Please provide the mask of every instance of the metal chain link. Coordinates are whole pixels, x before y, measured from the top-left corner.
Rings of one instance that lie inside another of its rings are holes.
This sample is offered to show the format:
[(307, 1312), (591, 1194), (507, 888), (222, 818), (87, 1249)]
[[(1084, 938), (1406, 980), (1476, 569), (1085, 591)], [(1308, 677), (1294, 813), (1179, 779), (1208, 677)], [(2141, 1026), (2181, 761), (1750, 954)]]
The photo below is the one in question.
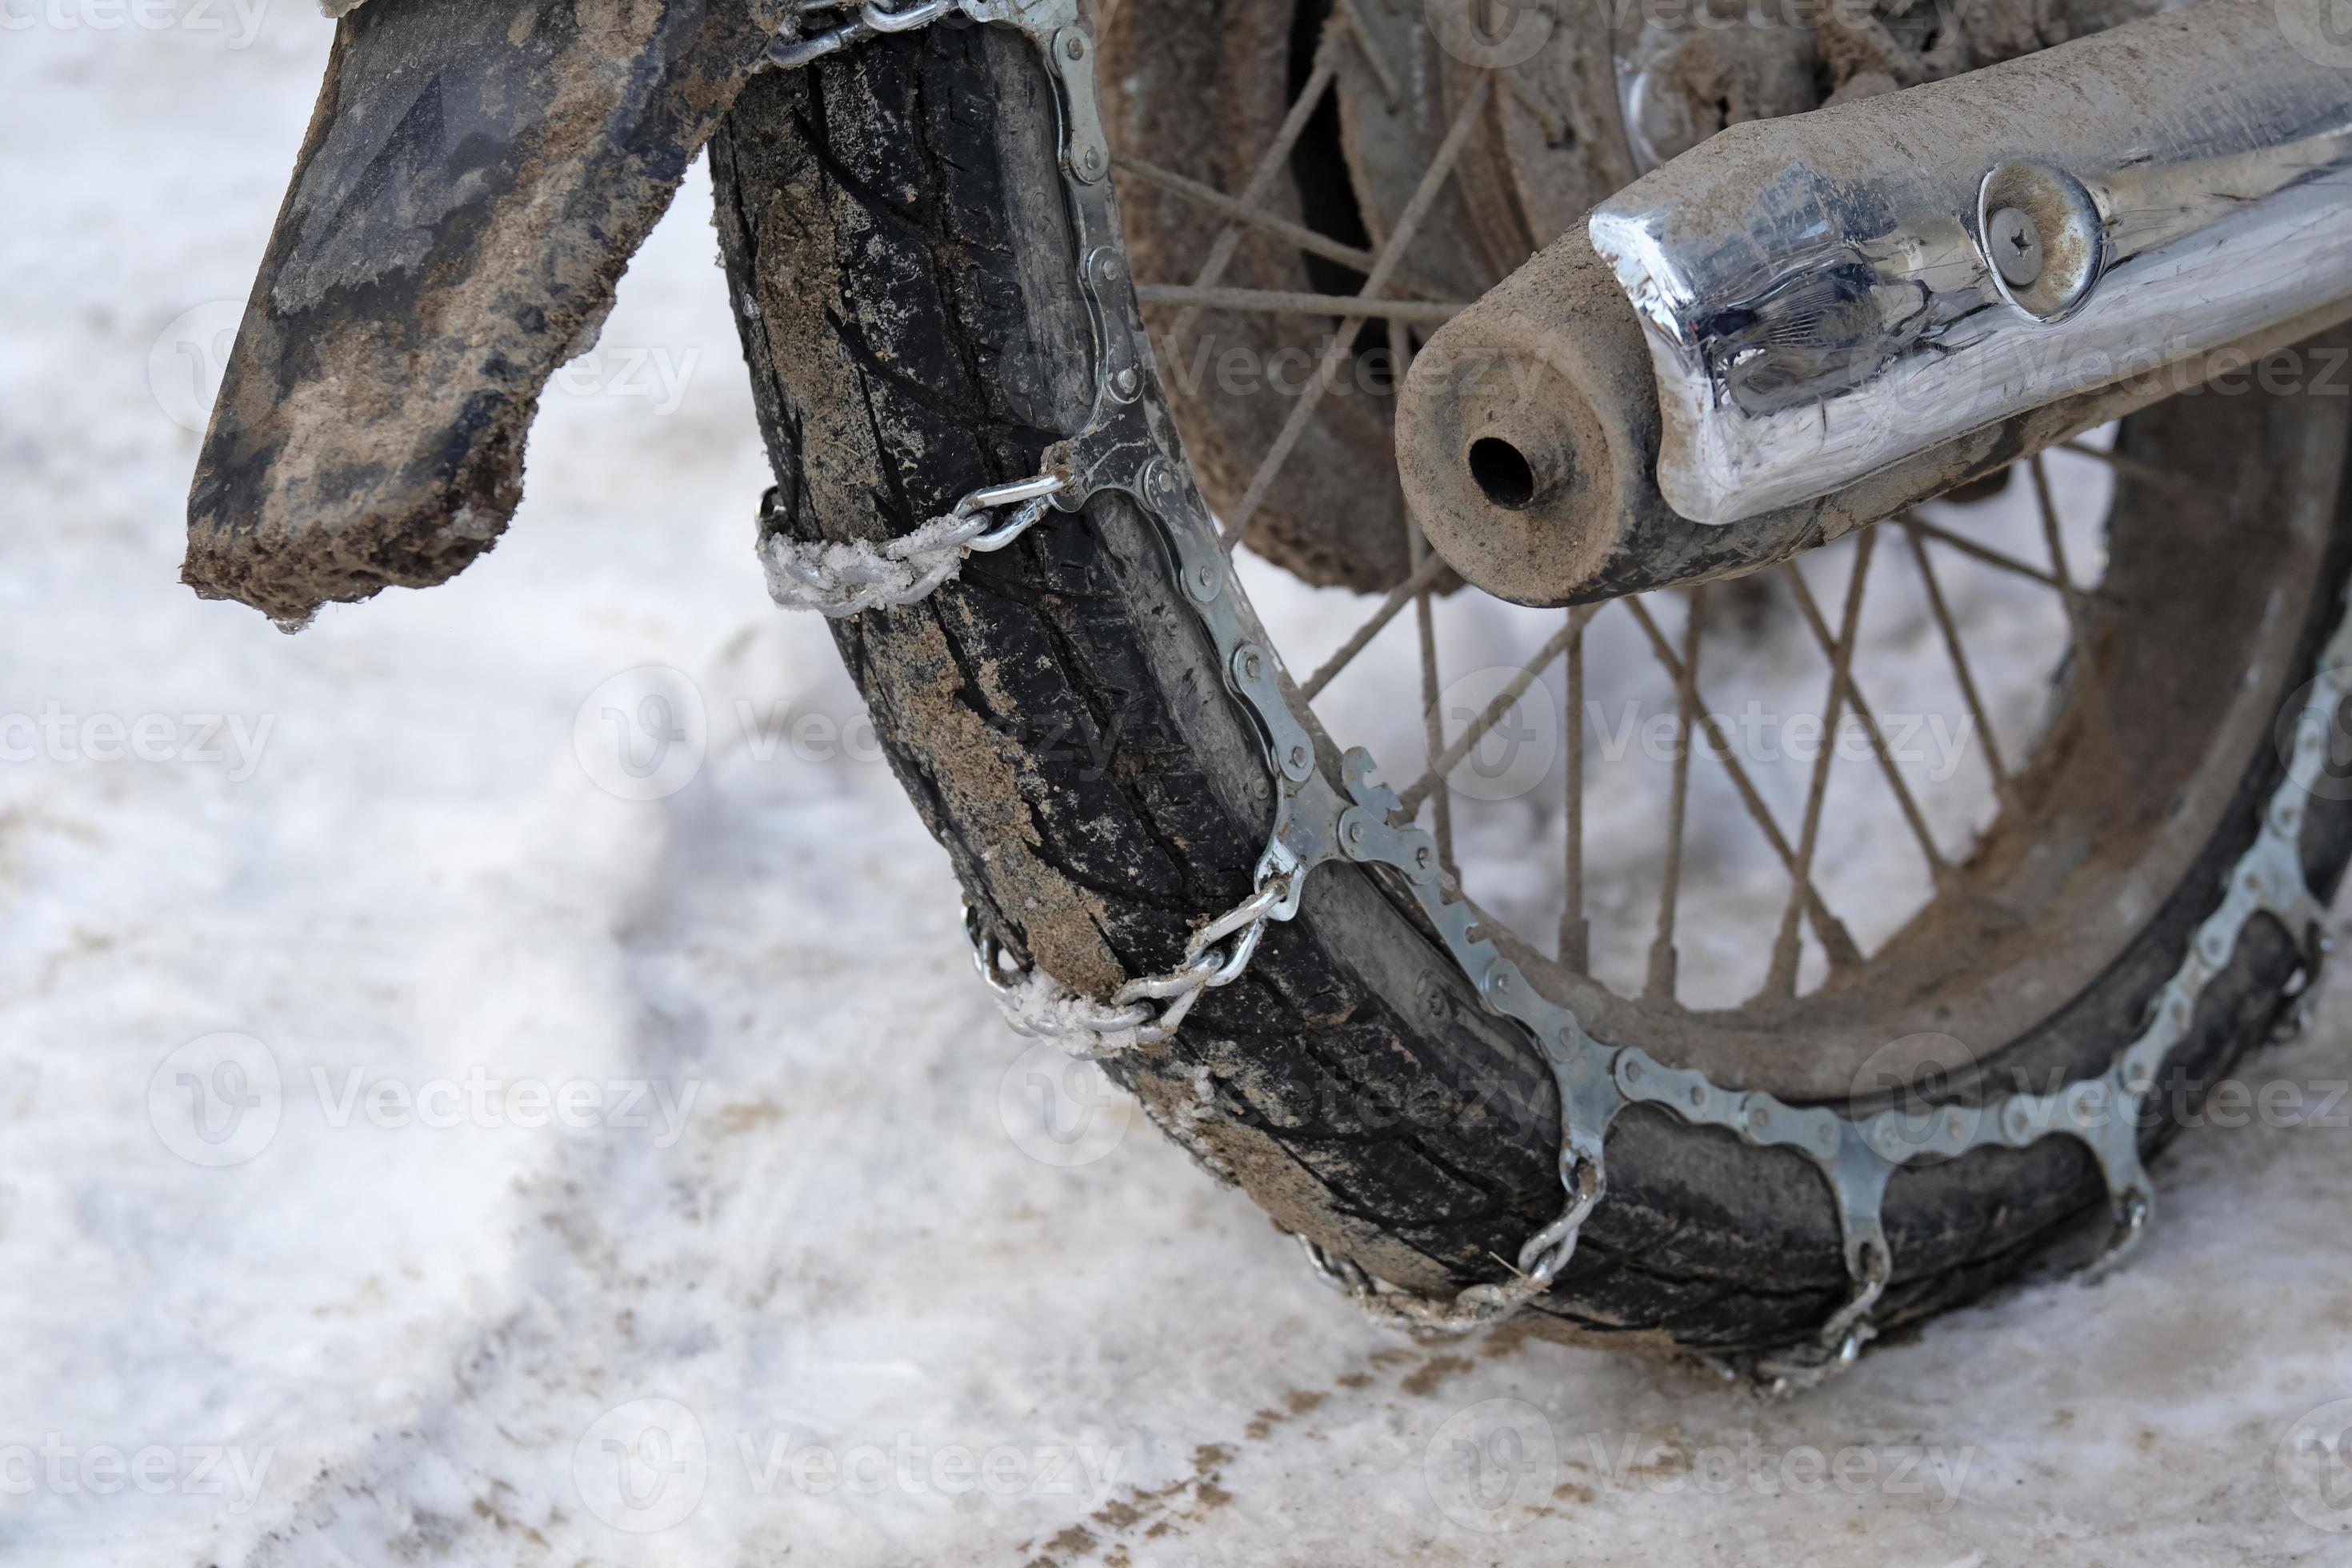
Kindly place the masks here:
[[(948, 513), (886, 543), (797, 541), (777, 532), (766, 535), (760, 549), (772, 598), (786, 608), (817, 612), (830, 618), (845, 618), (881, 607), (908, 605), (923, 600), (958, 575), (970, 555), (1003, 550), (1031, 529), (1051, 510), (1052, 499), (1069, 487), (1066, 476), (1048, 473), (1031, 479), (975, 490)], [(1000, 523), (995, 514), (1007, 508), (1017, 508), (1010, 521)]]
[(926, 0), (902, 6), (885, 5), (875, 0), (860, 5), (855, 0), (802, 0), (796, 11), (801, 19), (825, 13), (855, 10), (852, 18), (826, 30), (777, 42), (769, 52), (769, 64), (776, 69), (798, 69), (876, 36), (913, 31), (939, 21), (960, 9), (957, 0)]
[[(1875, 1247), (1867, 1247), (1864, 1272), (1848, 1301), (1825, 1323), (1812, 1342), (1758, 1360), (1746, 1374), (1761, 1391), (1777, 1397), (1816, 1388), (1851, 1370), (1878, 1331), (1872, 1315), (1889, 1281), (1892, 1268), (1887, 1254)], [(1700, 1358), (1730, 1379), (1742, 1375), (1740, 1368), (1713, 1358)]]
[(2324, 931), (2316, 936), (2304, 963), (2291, 978), (2269, 1032), (2267, 1043), (2275, 1046), (2290, 1045), (2302, 1039), (2315, 1020), (2320, 986), (2336, 950), (2335, 939)]
[(1507, 1282), (1469, 1286), (1449, 1300), (1383, 1284), (1349, 1258), (1292, 1232), (1318, 1279), (1350, 1301), (1375, 1324), (1425, 1338), (1460, 1337), (1504, 1321), (1546, 1293), (1575, 1252), (1582, 1226), (1601, 1199), (1600, 1170), (1589, 1163), (1564, 1159), (1564, 1180), (1572, 1198), (1564, 1213), (1522, 1246)]
[(1230, 985), (1242, 977), (1255, 957), (1267, 926), (1294, 908), (1299, 867), (1268, 863), (1252, 897), (1192, 933), (1180, 966), (1162, 974), (1130, 981), (1107, 1004), (1074, 992), (1038, 968), (1020, 966), (995, 938), (985, 931), (976, 909), (965, 904), (965, 924), (977, 970), (994, 993), (1014, 1033), (1054, 1042), (1074, 1058), (1097, 1060), (1168, 1042), (1206, 992)]

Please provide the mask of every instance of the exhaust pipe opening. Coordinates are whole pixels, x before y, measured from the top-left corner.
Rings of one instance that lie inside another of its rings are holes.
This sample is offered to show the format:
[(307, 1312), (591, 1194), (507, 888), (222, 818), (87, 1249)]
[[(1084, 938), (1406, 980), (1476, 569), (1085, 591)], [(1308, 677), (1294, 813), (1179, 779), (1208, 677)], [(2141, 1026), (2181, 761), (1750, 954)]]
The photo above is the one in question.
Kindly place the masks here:
[(1524, 453), (1507, 440), (1488, 437), (1473, 441), (1466, 457), (1472, 478), (1485, 496), (1496, 505), (1513, 510), (1523, 510), (1534, 502), (1539, 487), (1535, 468)]

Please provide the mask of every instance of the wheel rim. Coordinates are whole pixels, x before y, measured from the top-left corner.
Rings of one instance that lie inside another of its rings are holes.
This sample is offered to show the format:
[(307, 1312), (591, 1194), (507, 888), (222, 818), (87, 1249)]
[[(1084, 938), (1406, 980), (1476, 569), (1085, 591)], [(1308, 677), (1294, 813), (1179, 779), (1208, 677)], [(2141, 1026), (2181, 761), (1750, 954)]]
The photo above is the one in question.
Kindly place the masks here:
[[(1268, 294), (1332, 294), (1380, 269), (1423, 305), (1471, 297), (1508, 263), (1510, 225), (1535, 226), (1632, 156), (1601, 146), (1585, 175), (1530, 198), (1509, 159), (1552, 132), (1541, 91), (1482, 85), (1412, 17), (1348, 5), (1280, 46), (1263, 8), (1123, 6), (1105, 42), (1131, 247), (1189, 451), (1228, 524), (1265, 559), (1239, 556), (1253, 598), (1333, 739), (1371, 748), (1531, 979), (1602, 1038), (1643, 1045), (1665, 1062), (1795, 1100), (1848, 1099), (1859, 1085), (1984, 1062), (2101, 973), (2190, 866), (2266, 738), (2268, 695), (2235, 672), (2281, 668), (2315, 588), (2335, 469), (2289, 459), (2340, 447), (2342, 420), (2304, 401), (2252, 395), (2194, 411), (2164, 405), (2105, 437), (2023, 466), (2000, 505), (1967, 510), (1931, 506), (1757, 579), (1570, 612), (1520, 610), (1462, 590), (1408, 527), (1385, 442), (1397, 370), (1433, 327), (1376, 304), (1377, 337)], [(1349, 169), (1359, 229), (1312, 181), (1318, 120)], [(1262, 371), (1255, 394), (1206, 379), (1237, 352)], [(1250, 310), (1210, 300), (1209, 288), (1255, 292)], [(1801, 746), (1807, 720), (1845, 744)], [(1589, 60), (1553, 72), (1591, 90)], [(1203, 79), (1214, 81), (1216, 113), (1197, 113)], [(1350, 621), (1330, 606), (1364, 592)]]

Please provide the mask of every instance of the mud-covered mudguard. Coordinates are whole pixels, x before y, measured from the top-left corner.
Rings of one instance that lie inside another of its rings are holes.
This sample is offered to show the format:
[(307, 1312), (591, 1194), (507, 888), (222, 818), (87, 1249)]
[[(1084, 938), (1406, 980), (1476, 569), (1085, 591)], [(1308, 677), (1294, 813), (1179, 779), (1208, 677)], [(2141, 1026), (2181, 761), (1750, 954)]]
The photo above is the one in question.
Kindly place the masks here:
[(328, 602), (364, 600), (390, 585), (425, 587), (447, 580), (496, 542), (520, 502), (525, 442), (542, 389), (556, 369), (593, 346), (624, 269), (787, 20), (791, 0), (373, 0), (343, 16), (316, 112), (227, 367), (191, 496), (186, 582), (205, 596), (238, 599), (290, 626)]

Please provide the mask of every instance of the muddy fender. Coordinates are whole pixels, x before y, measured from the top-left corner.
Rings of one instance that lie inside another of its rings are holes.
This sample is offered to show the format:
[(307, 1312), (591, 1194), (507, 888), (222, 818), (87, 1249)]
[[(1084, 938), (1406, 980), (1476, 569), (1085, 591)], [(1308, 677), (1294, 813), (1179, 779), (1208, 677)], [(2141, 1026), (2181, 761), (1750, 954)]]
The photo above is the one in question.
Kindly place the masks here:
[(318, 107), (228, 364), (191, 497), (185, 581), (205, 596), (236, 599), (295, 626), (326, 602), (365, 600), (389, 585), (430, 586), (450, 578), (496, 542), (520, 502), (525, 441), (543, 387), (556, 369), (593, 346), (622, 273), (779, 30), (789, 0), (375, 0), (343, 16)]

